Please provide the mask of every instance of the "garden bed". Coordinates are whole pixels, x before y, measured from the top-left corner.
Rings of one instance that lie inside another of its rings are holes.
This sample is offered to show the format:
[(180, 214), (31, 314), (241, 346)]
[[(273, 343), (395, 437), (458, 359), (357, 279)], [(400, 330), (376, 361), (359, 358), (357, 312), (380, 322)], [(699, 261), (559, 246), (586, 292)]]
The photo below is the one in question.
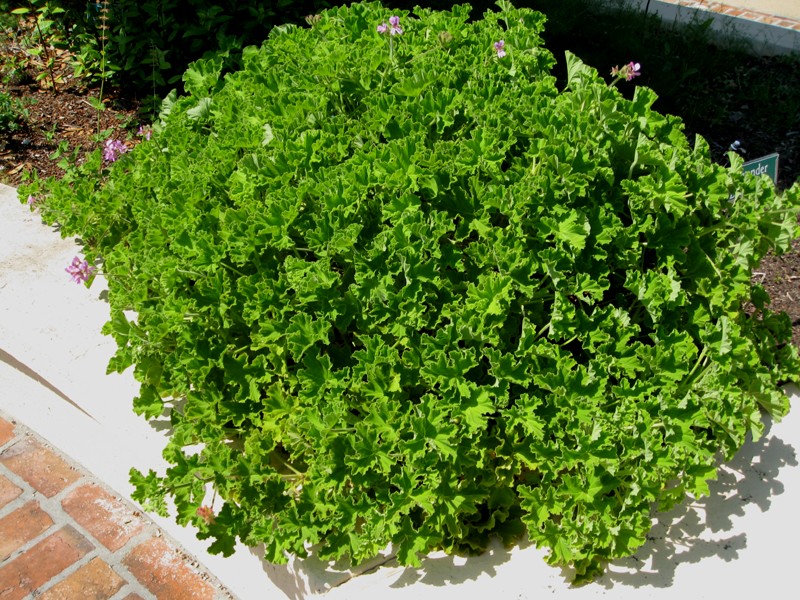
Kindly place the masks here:
[[(163, 121), (120, 142), (120, 134), (62, 182), (33, 180), (20, 193), (65, 235), (80, 234), (88, 259), (106, 270), (113, 318), (104, 328), (120, 343), (109, 369), (121, 372), (133, 363), (142, 386), (134, 409), (157, 423), (171, 397), (184, 398), (169, 414), (174, 432), (164, 456), (175, 465), (164, 475), (131, 471), (144, 508), (166, 515), (165, 497), (174, 498), (181, 522), (195, 524), (218, 552), (231, 553), (236, 538), (265, 547), (271, 562), (306, 553), (306, 542), (319, 543), (320, 556), (368, 560), (391, 539), (401, 564), (415, 566), (430, 550), (481, 552), (493, 532), (512, 544), (524, 531), (585, 582), (601, 574), (604, 563), (631, 553), (645, 540), (653, 500), (664, 509), (707, 493), (718, 453), (731, 458), (748, 431), (760, 432), (759, 409), (781, 416), (789, 406), (775, 386), (792, 377), (797, 363), (789, 322), (766, 311), (763, 291), (748, 285), (752, 269), (770, 247), (785, 252), (795, 223), (797, 189), (778, 197), (769, 185), (710, 162), (706, 145), (687, 145), (677, 120), (654, 112), (652, 91), (639, 86), (630, 101), (612, 86), (640, 75), (638, 62), (611, 71), (612, 84), (569, 54), (567, 78), (550, 78), (551, 55), (541, 47), (539, 16), (504, 5), (504, 14), (466, 25), (464, 12), (423, 16), (396, 48), (392, 35), (403, 35), (399, 17), (387, 18), (376, 4), (308, 19), (317, 30), (285, 30), (264, 50), (246, 53), (243, 70), (219, 83), (220, 61), (199, 62), (185, 76), (189, 96), (167, 100)], [(298, 48), (317, 48), (304, 60), (273, 66)], [(212, 482), (222, 505), (205, 505), (205, 483)], [(440, 98), (425, 91), (436, 79), (449, 93)], [(336, 87), (318, 89), (321, 73), (335, 78)], [(743, 316), (749, 298), (763, 319)], [(344, 72), (373, 62), (384, 71)], [(74, 280), (88, 279), (93, 268), (84, 263)]]

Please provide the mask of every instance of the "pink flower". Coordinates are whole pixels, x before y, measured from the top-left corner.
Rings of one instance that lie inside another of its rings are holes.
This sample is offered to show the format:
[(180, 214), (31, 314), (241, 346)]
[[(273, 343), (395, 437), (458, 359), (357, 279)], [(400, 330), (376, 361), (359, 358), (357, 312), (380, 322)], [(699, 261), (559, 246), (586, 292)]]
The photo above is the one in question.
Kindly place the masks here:
[(149, 126), (140, 125), (137, 131), (137, 135), (142, 136), (148, 141), (151, 139), (152, 132), (152, 128)]
[(640, 63), (629, 62), (629, 63), (620, 68), (615, 66), (611, 70), (611, 76), (630, 81), (635, 77), (641, 75), (640, 71), (641, 67)]
[(37, 208), (40, 203), (41, 203), (42, 199), (34, 196), (33, 195), (29, 195), (27, 199), (27, 203), (28, 205), (32, 210)]
[(497, 54), (497, 58), (502, 58), (506, 56), (506, 53), (504, 49), (505, 44), (504, 40), (500, 40), (494, 43), (494, 48)]
[(377, 26), (378, 33), (383, 34), (389, 32), (391, 36), (403, 34), (403, 30), (400, 26), (400, 20), (399, 16), (391, 16), (389, 19), (389, 26), (384, 22)]
[(107, 139), (104, 145), (103, 156), (104, 160), (109, 163), (116, 161), (120, 155), (126, 153), (128, 150), (127, 146), (122, 142), (117, 140)]
[(208, 524), (214, 523), (215, 516), (212, 508), (204, 505), (197, 508), (196, 512), (197, 516), (204, 520)]
[(390, 35), (398, 35), (403, 33), (403, 29), (399, 26), (400, 18), (397, 16), (392, 16), (388, 19), (391, 26)]
[(641, 67), (640, 63), (631, 62), (626, 65), (627, 69), (626, 76), (626, 80), (629, 81), (635, 77), (641, 75), (640, 71)]
[(89, 277), (96, 271), (95, 267), (89, 265), (86, 260), (81, 261), (78, 256), (74, 257), (72, 263), (64, 270), (71, 275), (73, 281), (79, 284), (88, 281)]

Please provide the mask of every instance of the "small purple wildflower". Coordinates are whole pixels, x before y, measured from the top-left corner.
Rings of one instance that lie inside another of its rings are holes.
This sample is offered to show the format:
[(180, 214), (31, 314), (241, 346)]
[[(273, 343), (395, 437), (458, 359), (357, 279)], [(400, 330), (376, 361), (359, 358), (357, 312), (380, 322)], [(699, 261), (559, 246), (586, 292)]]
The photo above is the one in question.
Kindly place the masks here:
[(116, 161), (120, 155), (126, 153), (128, 150), (127, 146), (121, 141), (109, 139), (104, 143), (103, 158), (104, 160), (109, 163)]
[(389, 19), (389, 23), (388, 25), (384, 22), (377, 26), (377, 30), (379, 34), (384, 34), (388, 32), (391, 36), (403, 34), (403, 30), (400, 26), (400, 16), (391, 16)]
[(506, 53), (504, 48), (505, 44), (504, 40), (500, 40), (494, 43), (494, 48), (497, 54), (497, 58), (502, 58), (506, 56)]
[(97, 268), (90, 266), (86, 260), (81, 261), (79, 257), (74, 257), (72, 263), (64, 270), (71, 275), (73, 281), (78, 284), (88, 281), (89, 278)]
[(137, 135), (144, 137), (148, 142), (151, 138), (152, 132), (152, 128), (149, 126), (140, 125), (137, 131)]
[(40, 204), (42, 199), (32, 195), (29, 195), (27, 199), (27, 204), (32, 210), (37, 208), (39, 204)]
[(399, 25), (401, 19), (397, 16), (391, 16), (389, 19), (389, 23), (391, 27), (390, 35), (399, 35), (403, 33), (403, 29)]

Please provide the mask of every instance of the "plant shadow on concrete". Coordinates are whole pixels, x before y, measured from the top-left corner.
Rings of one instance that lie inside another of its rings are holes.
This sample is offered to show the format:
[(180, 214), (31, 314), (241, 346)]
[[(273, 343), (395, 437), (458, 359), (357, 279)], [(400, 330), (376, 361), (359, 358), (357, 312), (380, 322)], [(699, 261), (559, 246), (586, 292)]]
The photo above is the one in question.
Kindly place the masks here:
[[(771, 418), (764, 416), (765, 428), (764, 435), (755, 443), (750, 438), (732, 460), (720, 466), (718, 479), (709, 483), (710, 495), (693, 502), (686, 502), (668, 512), (653, 514), (657, 521), (647, 538), (647, 542), (632, 556), (612, 562), (605, 574), (590, 584), (610, 590), (619, 585), (636, 588), (667, 588), (673, 585), (676, 575), (682, 565), (717, 557), (726, 562), (736, 560), (747, 547), (747, 534), (737, 531), (737, 522), (753, 504), (762, 512), (768, 511), (774, 497), (785, 492), (780, 477), (783, 470), (799, 466), (796, 446), (773, 434)], [(496, 573), (497, 568), (511, 559), (511, 552), (496, 541), (484, 555), (462, 559), (452, 556), (436, 556), (423, 559), (421, 567), (405, 569), (402, 575), (391, 586), (400, 588), (419, 583), (439, 587), (458, 584)], [(573, 575), (569, 569), (561, 569), (562, 580), (571, 580)], [(518, 544), (517, 549), (529, 548), (531, 544), (526, 540)], [(386, 564), (397, 567), (397, 563), (391, 559)]]
[(648, 536), (648, 541), (633, 556), (615, 562), (596, 583), (609, 589), (620, 584), (637, 588), (646, 587), (665, 588), (671, 586), (682, 564), (693, 563), (716, 556), (727, 562), (738, 559), (747, 546), (747, 533), (732, 533), (749, 505), (755, 504), (762, 513), (768, 510), (774, 497), (783, 493), (784, 487), (779, 477), (783, 469), (798, 466), (797, 451), (792, 444), (771, 433), (772, 420), (764, 416), (765, 434), (757, 441), (748, 440), (731, 461), (721, 466), (717, 480), (709, 483), (710, 495), (690, 503), (685, 503), (668, 512), (658, 515), (658, 521)]

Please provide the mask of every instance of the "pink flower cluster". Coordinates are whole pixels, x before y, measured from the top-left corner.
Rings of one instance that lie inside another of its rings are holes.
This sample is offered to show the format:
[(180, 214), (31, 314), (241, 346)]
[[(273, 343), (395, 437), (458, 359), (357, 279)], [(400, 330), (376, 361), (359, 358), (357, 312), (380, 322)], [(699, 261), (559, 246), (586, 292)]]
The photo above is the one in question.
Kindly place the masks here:
[(640, 71), (641, 67), (640, 63), (629, 62), (629, 63), (620, 68), (616, 66), (612, 68), (611, 75), (620, 79), (624, 79), (627, 81), (631, 81), (635, 77), (641, 75)]
[(213, 509), (208, 506), (204, 505), (197, 508), (196, 513), (198, 517), (199, 517), (208, 524), (212, 524), (215, 519), (215, 515)]
[(505, 45), (504, 40), (500, 40), (494, 43), (494, 48), (497, 54), (497, 58), (502, 58), (506, 56)]
[(152, 133), (152, 129), (150, 126), (140, 125), (137, 131), (137, 135), (144, 137), (148, 142), (151, 138)]
[(121, 154), (125, 154), (128, 150), (127, 146), (119, 140), (107, 139), (104, 145), (103, 154), (103, 158), (106, 162), (111, 163), (117, 160)]
[(391, 16), (389, 19), (389, 26), (384, 22), (377, 26), (378, 33), (384, 34), (388, 32), (391, 36), (403, 34), (403, 30), (400, 26), (400, 18), (397, 16)]
[(89, 265), (86, 260), (81, 261), (79, 257), (74, 257), (72, 263), (64, 270), (71, 275), (73, 281), (79, 284), (88, 281), (89, 277), (96, 271), (95, 267)]

